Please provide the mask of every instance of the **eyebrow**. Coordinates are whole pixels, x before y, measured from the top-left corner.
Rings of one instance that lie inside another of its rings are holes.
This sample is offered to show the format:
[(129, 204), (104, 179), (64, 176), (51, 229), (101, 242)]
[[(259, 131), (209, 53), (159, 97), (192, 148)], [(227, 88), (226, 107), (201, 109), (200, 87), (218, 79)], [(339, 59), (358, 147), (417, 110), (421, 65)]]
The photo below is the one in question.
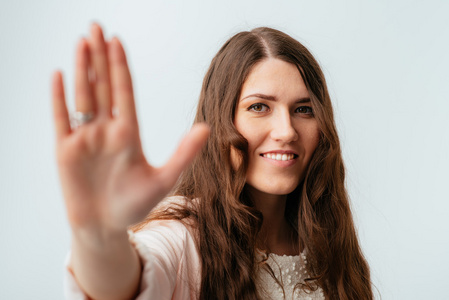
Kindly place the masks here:
[[(252, 94), (245, 97), (240, 100), (241, 101), (245, 100), (245, 99), (253, 97), (258, 98), (259, 98), (271, 101), (277, 101), (277, 98), (274, 96), (257, 93), (256, 94)], [(305, 103), (310, 102), (310, 98), (308, 97), (302, 97), (304, 98), (300, 98), (294, 103)]]

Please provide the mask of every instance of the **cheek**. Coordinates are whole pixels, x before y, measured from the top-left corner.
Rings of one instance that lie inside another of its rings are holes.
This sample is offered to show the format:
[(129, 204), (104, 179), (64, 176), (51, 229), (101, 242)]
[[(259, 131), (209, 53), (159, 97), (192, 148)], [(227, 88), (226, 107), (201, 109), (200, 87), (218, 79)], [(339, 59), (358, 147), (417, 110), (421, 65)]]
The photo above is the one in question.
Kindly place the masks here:
[(307, 129), (306, 138), (306, 146), (307, 151), (311, 154), (314, 152), (318, 145), (320, 141), (321, 136), (321, 132), (319, 128), (317, 123), (316, 123), (312, 125)]
[(320, 141), (321, 137), (321, 133), (318, 127), (319, 126), (317, 126), (315, 131), (312, 137), (312, 142), (313, 152), (316, 149)]
[(246, 140), (248, 144), (248, 151), (250, 154), (258, 147), (263, 143), (267, 135), (267, 131), (264, 127), (263, 124), (253, 124), (249, 122), (248, 121), (245, 125), (238, 128), (237, 128), (239, 132)]

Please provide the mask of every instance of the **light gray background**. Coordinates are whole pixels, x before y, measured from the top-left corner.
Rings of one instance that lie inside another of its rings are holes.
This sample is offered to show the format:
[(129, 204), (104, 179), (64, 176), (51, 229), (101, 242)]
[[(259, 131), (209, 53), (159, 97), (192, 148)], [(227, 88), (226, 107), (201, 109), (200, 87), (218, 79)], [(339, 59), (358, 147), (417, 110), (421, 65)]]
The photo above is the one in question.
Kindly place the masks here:
[(56, 171), (50, 101), (50, 78), (52, 70), (59, 68), (64, 71), (68, 98), (73, 100), (74, 47), (80, 35), (87, 34), (90, 22), (97, 21), (104, 26), (107, 36), (117, 35), (122, 38), (127, 51), (134, 78), (141, 132), (145, 150), (151, 162), (160, 165), (166, 160), (191, 123), (203, 77), (212, 57), (224, 41), (236, 32), (264, 25), (282, 30), (303, 42), (315, 55), (324, 69), (334, 104), (348, 175), (347, 185), (351, 196), (361, 243), (372, 270), (372, 279), (383, 299), (448, 299), (447, 286), (449, 261), (448, 180), (449, 158), (448, 116), (449, 57), (449, 1), (281, 1), (277, 4), (273, 1), (111, 1), (1, 0), (0, 7), (0, 237), (0, 299), (62, 299), (63, 262), (70, 245), (70, 234)]

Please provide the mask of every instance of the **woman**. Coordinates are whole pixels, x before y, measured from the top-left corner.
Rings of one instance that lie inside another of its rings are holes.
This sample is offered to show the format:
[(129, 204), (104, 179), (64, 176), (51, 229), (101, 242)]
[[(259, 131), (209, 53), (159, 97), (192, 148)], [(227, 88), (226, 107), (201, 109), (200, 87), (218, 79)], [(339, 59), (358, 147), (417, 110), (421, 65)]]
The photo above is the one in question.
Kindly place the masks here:
[[(59, 170), (73, 236), (72, 249), (67, 280), (69, 297), (90, 297), (97, 299), (309, 299), (372, 299), (369, 269), (358, 244), (344, 184), (344, 168), (330, 100), (323, 75), (318, 64), (306, 48), (284, 33), (268, 28), (260, 28), (237, 34), (225, 43), (213, 60), (204, 80), (194, 126), (165, 166), (156, 169), (146, 162), (140, 144), (130, 76), (123, 49), (116, 38), (105, 43), (100, 26), (93, 24), (90, 39), (80, 41), (77, 52), (76, 85), (76, 128), (71, 128), (64, 98), (61, 73), (54, 73), (53, 92)], [(155, 207), (169, 191), (174, 195)], [(135, 234), (126, 234), (132, 224)], [(151, 209), (151, 215), (141, 221)]]

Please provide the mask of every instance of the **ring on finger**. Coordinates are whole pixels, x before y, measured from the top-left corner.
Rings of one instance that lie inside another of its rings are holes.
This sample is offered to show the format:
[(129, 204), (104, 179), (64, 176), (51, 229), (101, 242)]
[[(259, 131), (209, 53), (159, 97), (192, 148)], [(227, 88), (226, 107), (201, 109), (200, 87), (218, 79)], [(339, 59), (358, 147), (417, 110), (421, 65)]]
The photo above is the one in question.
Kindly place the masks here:
[(92, 112), (84, 112), (76, 111), (71, 114), (70, 122), (72, 128), (76, 128), (81, 126), (93, 120), (94, 116), (94, 113)]

